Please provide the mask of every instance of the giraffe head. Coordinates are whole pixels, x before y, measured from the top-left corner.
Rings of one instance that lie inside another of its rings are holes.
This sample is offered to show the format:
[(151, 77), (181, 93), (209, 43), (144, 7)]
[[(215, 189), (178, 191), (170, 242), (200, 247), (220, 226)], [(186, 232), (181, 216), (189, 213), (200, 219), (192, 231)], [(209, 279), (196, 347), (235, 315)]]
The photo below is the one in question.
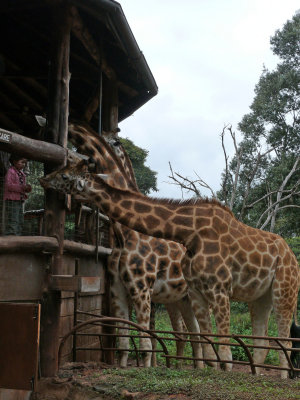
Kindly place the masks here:
[(109, 184), (126, 190), (127, 189), (138, 191), (131, 163), (127, 154), (117, 134), (118, 129), (108, 132), (104, 132), (101, 136), (94, 131), (89, 125), (81, 123), (69, 123), (69, 139), (79, 152), (88, 156), (94, 159), (97, 172), (100, 172), (109, 175), (108, 182)]
[(47, 189), (52, 189), (61, 192), (78, 196), (80, 200), (84, 201), (88, 201), (88, 196), (87, 196), (90, 179), (91, 171), (94, 167), (95, 164), (89, 160), (84, 159), (79, 161), (69, 156), (66, 166), (60, 169), (55, 171), (40, 179), (41, 186)]

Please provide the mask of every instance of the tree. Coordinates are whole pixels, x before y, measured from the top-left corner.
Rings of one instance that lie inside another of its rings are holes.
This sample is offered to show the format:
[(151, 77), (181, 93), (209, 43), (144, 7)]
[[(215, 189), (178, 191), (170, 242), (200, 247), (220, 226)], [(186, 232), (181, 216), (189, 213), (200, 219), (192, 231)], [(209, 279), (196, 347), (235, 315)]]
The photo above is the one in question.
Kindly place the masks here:
[[(256, 225), (264, 229), (268, 229), (286, 235), (300, 234), (299, 212), (300, 204), (300, 182), (299, 178), (300, 164), (299, 156), (300, 152), (300, 56), (300, 14), (294, 16), (292, 20), (287, 22), (282, 29), (277, 31), (271, 39), (271, 45), (274, 53), (280, 57), (281, 61), (273, 72), (264, 68), (258, 83), (255, 88), (255, 94), (250, 113), (245, 115), (239, 125), (243, 138), (241, 146), (245, 143), (251, 144), (251, 148), (267, 147), (272, 150), (265, 159), (261, 179), (255, 186), (256, 197), (263, 199), (260, 204), (255, 200), (252, 211), (252, 220), (256, 220)], [(245, 184), (245, 179), (240, 180), (241, 185)]]
[(146, 195), (153, 191), (158, 191), (157, 186), (157, 172), (153, 171), (149, 167), (145, 165), (146, 160), (149, 152), (148, 151), (137, 146), (128, 138), (120, 138), (121, 141), (132, 163), (137, 183), (139, 188), (142, 193)]
[[(288, 236), (300, 235), (300, 220), (299, 216), (300, 202), (300, 64), (300, 13), (285, 24), (282, 30), (278, 30), (271, 39), (271, 45), (274, 53), (282, 59), (273, 72), (264, 68), (258, 83), (255, 88), (255, 96), (250, 108), (250, 113), (246, 114), (238, 125), (242, 138), (238, 144), (231, 126), (224, 127), (221, 136), (222, 144), (225, 160), (225, 167), (221, 179), (221, 188), (216, 194), (212, 193), (230, 207), (238, 218), (247, 224)], [(171, 167), (171, 179), (183, 189), (191, 191), (197, 196), (201, 195), (200, 188), (209, 187), (198, 175), (196, 179), (189, 179), (173, 172)], [(231, 160), (227, 155), (224, 143), (224, 136), (229, 133), (234, 143), (235, 153)]]

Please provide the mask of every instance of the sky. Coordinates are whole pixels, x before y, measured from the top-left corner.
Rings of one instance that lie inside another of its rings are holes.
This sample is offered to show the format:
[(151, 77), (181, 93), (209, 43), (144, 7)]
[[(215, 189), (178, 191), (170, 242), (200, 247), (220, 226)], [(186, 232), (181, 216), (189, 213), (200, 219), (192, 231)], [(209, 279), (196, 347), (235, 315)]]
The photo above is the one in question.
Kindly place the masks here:
[[(179, 187), (170, 183), (169, 161), (174, 171), (193, 179), (197, 178), (196, 173), (215, 190), (219, 190), (221, 174), (225, 164), (220, 138), (220, 134), (225, 125), (231, 124), (238, 137), (237, 125), (249, 110), (254, 97), (254, 89), (260, 77), (264, 65), (270, 70), (274, 69), (279, 60), (270, 50), (270, 37), (290, 19), (300, 7), (299, 0), (124, 0), (119, 1), (141, 51), (144, 55), (158, 85), (158, 94), (126, 120), (120, 123), (121, 137), (127, 137), (137, 145), (149, 151), (146, 163), (151, 169), (157, 172), (157, 186), (160, 192), (152, 194), (158, 197), (177, 198), (189, 198), (192, 194), (182, 193)], [(229, 155), (233, 155), (233, 146), (229, 137), (225, 143)], [(203, 195), (211, 195), (208, 191), (202, 190)]]

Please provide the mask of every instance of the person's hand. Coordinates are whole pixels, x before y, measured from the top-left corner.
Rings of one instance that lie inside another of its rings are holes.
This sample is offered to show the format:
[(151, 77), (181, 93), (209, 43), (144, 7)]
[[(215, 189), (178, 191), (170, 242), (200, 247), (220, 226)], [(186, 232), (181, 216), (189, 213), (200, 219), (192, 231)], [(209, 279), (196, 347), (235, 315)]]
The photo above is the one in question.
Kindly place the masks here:
[(32, 189), (31, 185), (27, 184), (25, 186), (25, 192), (28, 193), (32, 191)]

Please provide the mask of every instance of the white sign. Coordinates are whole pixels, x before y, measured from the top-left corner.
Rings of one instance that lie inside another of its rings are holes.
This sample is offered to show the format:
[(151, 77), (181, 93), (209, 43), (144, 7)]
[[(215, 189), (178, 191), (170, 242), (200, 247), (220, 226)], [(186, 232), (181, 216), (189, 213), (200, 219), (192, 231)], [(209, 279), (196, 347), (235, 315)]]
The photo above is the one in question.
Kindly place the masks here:
[(9, 143), (11, 142), (12, 134), (4, 131), (0, 130), (0, 141), (2, 142)]

